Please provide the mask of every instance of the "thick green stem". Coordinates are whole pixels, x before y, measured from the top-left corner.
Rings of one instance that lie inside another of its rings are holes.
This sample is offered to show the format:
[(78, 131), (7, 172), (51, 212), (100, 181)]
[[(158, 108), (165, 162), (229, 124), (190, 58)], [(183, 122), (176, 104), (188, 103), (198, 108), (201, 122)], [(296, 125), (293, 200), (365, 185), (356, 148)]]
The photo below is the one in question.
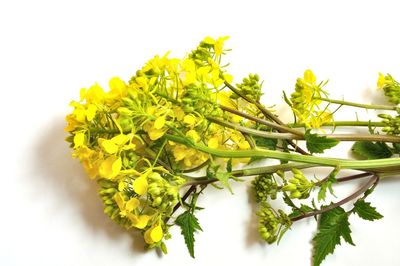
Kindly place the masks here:
[[(321, 126), (324, 127), (372, 127), (383, 127), (386, 125), (382, 122), (372, 121), (335, 121), (333, 122), (326, 122)], [(305, 127), (305, 124), (303, 123), (294, 123), (292, 124), (288, 124), (288, 126), (294, 128)]]
[(389, 110), (396, 111), (397, 109), (397, 107), (395, 106), (381, 105), (363, 104), (352, 102), (342, 100), (338, 100), (320, 97), (314, 97), (314, 99), (336, 104), (344, 105), (356, 107), (368, 109), (383, 110)]
[(165, 137), (170, 140), (190, 147), (195, 149), (218, 157), (229, 158), (245, 158), (258, 157), (305, 163), (314, 164), (324, 166), (339, 167), (343, 169), (368, 170), (373, 169), (376, 171), (383, 171), (387, 168), (400, 170), (400, 158), (375, 159), (373, 160), (359, 160), (343, 159), (324, 157), (319, 157), (307, 155), (295, 154), (277, 151), (261, 149), (241, 150), (222, 150), (210, 148), (200, 143), (195, 143), (192, 141), (183, 137), (166, 134)]
[[(207, 117), (208, 120), (214, 123), (230, 128), (234, 129), (243, 133), (267, 138), (276, 139), (302, 140), (304, 140), (304, 136), (295, 135), (290, 133), (284, 133), (268, 132), (254, 129), (250, 128), (244, 127), (240, 125), (226, 121), (225, 121), (210, 117)], [(328, 138), (336, 139), (342, 141), (374, 141), (385, 142), (400, 143), (400, 137), (396, 136), (388, 135), (381, 135), (363, 134), (365, 135), (357, 134), (319, 134), (319, 136), (324, 136)]]

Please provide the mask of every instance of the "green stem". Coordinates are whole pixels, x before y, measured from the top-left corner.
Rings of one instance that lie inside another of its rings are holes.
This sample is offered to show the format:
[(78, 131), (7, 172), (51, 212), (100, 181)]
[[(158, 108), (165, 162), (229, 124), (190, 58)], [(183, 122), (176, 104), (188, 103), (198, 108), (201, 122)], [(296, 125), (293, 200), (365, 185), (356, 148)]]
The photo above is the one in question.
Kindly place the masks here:
[(286, 125), (281, 125), (274, 122), (270, 122), (263, 119), (259, 118), (231, 108), (221, 105), (218, 106), (223, 110), (237, 115), (248, 119), (253, 121), (267, 126), (276, 129), (280, 132), (286, 132), (301, 136), (305, 135), (300, 131), (296, 130), (295, 130), (290, 127), (284, 126)]
[[(207, 117), (208, 120), (214, 123), (230, 128), (234, 129), (243, 133), (266, 138), (277, 139), (300, 140), (304, 140), (304, 136), (300, 136), (289, 133), (284, 133), (268, 132), (255, 129), (249, 128), (227, 121), (220, 120), (212, 117)], [(396, 136), (389, 135), (357, 134), (319, 134), (319, 136), (324, 136), (330, 138), (336, 139), (342, 141), (376, 141), (385, 142), (400, 143), (400, 137)]]
[(394, 106), (383, 105), (367, 104), (363, 104), (352, 102), (342, 100), (338, 100), (320, 97), (314, 97), (314, 99), (323, 101), (336, 104), (344, 105), (362, 108), (368, 109), (383, 110), (389, 110), (396, 111), (398, 107)]
[(299, 162), (313, 164), (317, 164), (323, 166), (339, 167), (343, 169), (367, 170), (372, 169), (376, 171), (383, 171), (387, 168), (400, 170), (400, 158), (375, 159), (373, 160), (359, 160), (343, 159), (324, 157), (319, 157), (307, 155), (295, 154), (277, 151), (261, 149), (241, 150), (222, 150), (210, 148), (200, 143), (195, 143), (183, 137), (166, 134), (165, 137), (169, 140), (182, 144), (195, 149), (218, 157), (229, 158), (246, 158), (257, 157), (275, 159), (287, 161)]
[[(332, 122), (327, 122), (322, 125), (322, 127), (337, 127), (341, 126), (346, 127), (363, 127), (361, 126), (370, 127), (383, 127), (386, 125), (382, 122), (374, 121), (336, 121)], [(305, 124), (303, 123), (292, 123), (287, 125), (293, 128), (305, 127)]]

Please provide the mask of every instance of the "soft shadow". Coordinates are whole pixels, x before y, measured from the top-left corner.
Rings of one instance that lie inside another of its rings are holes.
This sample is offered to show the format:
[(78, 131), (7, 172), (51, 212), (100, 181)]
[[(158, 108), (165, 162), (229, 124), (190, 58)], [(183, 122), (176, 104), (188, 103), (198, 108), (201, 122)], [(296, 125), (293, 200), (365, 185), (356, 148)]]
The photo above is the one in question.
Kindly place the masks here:
[(60, 202), (63, 198), (67, 198), (79, 211), (83, 220), (87, 223), (88, 227), (95, 234), (104, 232), (111, 240), (115, 241), (129, 234), (133, 240), (132, 247), (133, 251), (143, 253), (145, 250), (142, 236), (137, 232), (129, 232), (116, 224), (103, 212), (103, 204), (98, 194), (98, 187), (95, 181), (89, 179), (78, 160), (71, 158), (71, 151), (66, 141), (64, 140), (67, 135), (64, 131), (65, 124), (63, 118), (58, 117), (43, 131), (44, 135), (39, 137), (40, 141), (37, 145), (37, 160), (34, 167), (41, 172), (47, 187), (57, 195), (61, 197)]
[(254, 245), (261, 245), (264, 243), (261, 239), (258, 232), (258, 218), (256, 214), (257, 210), (257, 204), (254, 198), (254, 192), (251, 185), (246, 185), (247, 189), (248, 203), (250, 205), (251, 211), (250, 219), (248, 220), (247, 225), (246, 245), (250, 247)]

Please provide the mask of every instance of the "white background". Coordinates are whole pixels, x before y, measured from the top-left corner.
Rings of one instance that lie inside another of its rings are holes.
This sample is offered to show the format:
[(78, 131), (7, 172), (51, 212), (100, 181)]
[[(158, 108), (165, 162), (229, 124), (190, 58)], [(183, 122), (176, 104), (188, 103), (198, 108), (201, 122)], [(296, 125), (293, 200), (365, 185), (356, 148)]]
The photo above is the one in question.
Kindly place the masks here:
[[(259, 73), (264, 80), (265, 104), (282, 103), (281, 94), (282, 88), (290, 92), (296, 79), (306, 68), (312, 68), (319, 79), (330, 79), (328, 89), (333, 97), (367, 102), (385, 102), (375, 88), (378, 71), (387, 72), (400, 79), (399, 7), (392, 1), (207, 1), (42, 1), (0, 1), (0, 112), (1, 116), (0, 203), (0, 265), (244, 265), (311, 265), (311, 241), (316, 225), (312, 219), (295, 224), (279, 245), (265, 245), (258, 242), (246, 184), (235, 184), (233, 197), (228, 192), (209, 189), (200, 204), (207, 208), (198, 214), (204, 232), (196, 236), (196, 260), (190, 259), (179, 230), (172, 230), (173, 238), (168, 242), (169, 252), (168, 256), (159, 256), (155, 251), (145, 252), (139, 235), (127, 233), (115, 225), (105, 216), (93, 182), (88, 180), (78, 162), (71, 160), (63, 131), (69, 101), (78, 98), (80, 88), (90, 86), (96, 81), (105, 87), (109, 78), (117, 75), (126, 80), (151, 57), (171, 50), (174, 56), (182, 56), (194, 48), (201, 39), (208, 35), (213, 36), (230, 35), (231, 39), (226, 44), (234, 50), (226, 57), (231, 64), (229, 69), (238, 81), (249, 72)], [(399, 193), (400, 183), (396, 180), (384, 180), (369, 199), (386, 218), (373, 223), (351, 217), (355, 248), (346, 244), (337, 248), (335, 254), (328, 257), (323, 265), (400, 265)], [(338, 156), (348, 156), (348, 144), (330, 151)], [(351, 109), (343, 109), (342, 118), (356, 119), (355, 112)], [(365, 110), (360, 110), (359, 115), (365, 115)]]

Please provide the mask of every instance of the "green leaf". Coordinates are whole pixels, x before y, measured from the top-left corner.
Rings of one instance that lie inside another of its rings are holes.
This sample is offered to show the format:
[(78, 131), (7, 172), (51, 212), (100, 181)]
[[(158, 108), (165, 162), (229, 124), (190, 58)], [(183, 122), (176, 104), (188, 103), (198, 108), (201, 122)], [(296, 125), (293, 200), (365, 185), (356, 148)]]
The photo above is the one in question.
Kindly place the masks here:
[(227, 164), (226, 168), (227, 172), (231, 173), (232, 171), (232, 158), (230, 158), (227, 163)]
[(329, 190), (330, 194), (336, 197), (333, 190), (332, 184), (337, 183), (336, 175), (338, 174), (338, 170), (336, 169), (330, 173), (330, 174), (327, 180), (323, 183), (322, 184), (318, 193), (318, 202), (322, 201), (320, 200), (325, 200), (326, 196), (326, 191)]
[(334, 139), (332, 138), (328, 138), (325, 136), (319, 136), (316, 134), (311, 133), (308, 129), (305, 134), (306, 146), (310, 153), (323, 153), (325, 149), (329, 149), (335, 146), (339, 143), (339, 140)]
[(371, 206), (371, 203), (367, 202), (366, 203), (363, 199), (359, 199), (354, 203), (354, 207), (352, 211), (356, 213), (361, 218), (365, 220), (371, 221), (376, 220), (383, 218), (383, 214), (382, 216), (379, 212), (377, 212), (375, 207)]
[(272, 139), (261, 137), (253, 136), (255, 143), (258, 147), (263, 148), (270, 150), (276, 150), (277, 144), (277, 139)]
[(198, 230), (202, 231), (202, 228), (201, 228), (197, 219), (191, 212), (187, 211), (176, 217), (175, 224), (181, 227), (181, 233), (184, 237), (185, 243), (192, 258), (194, 258), (194, 244), (195, 240), (194, 237), (194, 233), (198, 231)]
[(334, 252), (336, 245), (341, 244), (341, 237), (347, 242), (352, 245), (354, 245), (351, 236), (351, 231), (349, 225), (348, 219), (348, 215), (342, 207), (337, 207), (327, 212), (322, 214), (320, 218), (318, 231), (314, 238), (313, 237), (314, 244), (313, 265), (317, 266), (320, 265), (327, 255)]
[(386, 144), (382, 142), (376, 142), (362, 141), (358, 141), (356, 142), (355, 142), (352, 148), (353, 152), (363, 158), (368, 159), (375, 159), (388, 158), (392, 156), (393, 154), (392, 152)]
[(228, 181), (232, 176), (232, 174), (227, 172), (217, 172), (215, 176), (221, 183), (223, 186), (223, 187), (227, 188), (233, 195), (233, 193), (232, 189)]
[(393, 143), (393, 147), (395, 151), (395, 153), (399, 153), (400, 155), (400, 143)]

